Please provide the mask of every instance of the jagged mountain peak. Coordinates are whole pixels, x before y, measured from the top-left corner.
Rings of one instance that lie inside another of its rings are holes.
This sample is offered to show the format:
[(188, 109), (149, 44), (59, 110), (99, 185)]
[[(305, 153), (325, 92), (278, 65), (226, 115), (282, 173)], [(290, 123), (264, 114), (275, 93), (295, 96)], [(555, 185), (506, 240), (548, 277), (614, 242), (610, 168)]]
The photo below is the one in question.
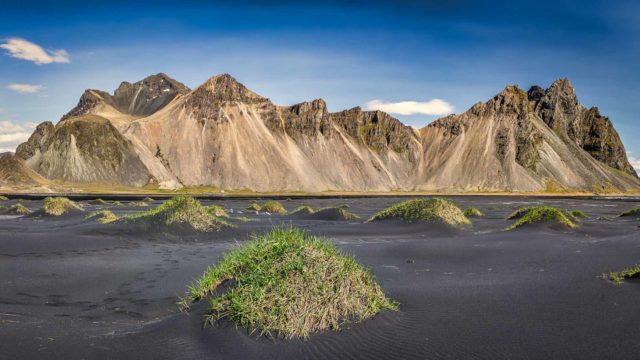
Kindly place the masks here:
[(238, 81), (232, 76), (226, 73), (213, 76), (192, 92), (197, 97), (206, 97), (211, 100), (226, 101), (240, 101), (252, 103), (258, 101), (267, 100), (265, 98), (248, 89), (247, 87)]
[(302, 115), (314, 114), (318, 113), (321, 117), (328, 113), (327, 103), (322, 99), (313, 99), (315, 100), (295, 104), (289, 107), (290, 111), (297, 115), (303, 116)]

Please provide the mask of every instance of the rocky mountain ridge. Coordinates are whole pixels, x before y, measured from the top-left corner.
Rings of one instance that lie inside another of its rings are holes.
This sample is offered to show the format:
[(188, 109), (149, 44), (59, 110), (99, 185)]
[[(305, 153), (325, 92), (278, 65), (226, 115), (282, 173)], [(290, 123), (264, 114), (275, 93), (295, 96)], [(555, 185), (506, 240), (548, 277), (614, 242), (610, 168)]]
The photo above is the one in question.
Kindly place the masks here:
[(534, 86), (527, 92), (510, 85), (488, 102), (476, 104), (463, 114), (444, 117), (417, 131), (382, 111), (364, 111), (358, 107), (331, 114), (322, 98), (285, 107), (279, 106), (250, 90), (228, 74), (214, 76), (193, 90), (161, 73), (132, 84), (123, 82), (113, 95), (99, 90), (86, 90), (77, 105), (56, 124), (44, 123), (38, 126), (29, 140), (17, 148), (16, 156), (37, 173), (48, 179), (74, 184), (100, 184), (137, 187), (144, 186), (171, 188), (206, 186), (222, 189), (248, 189), (256, 191), (531, 191), (559, 190), (600, 191), (634, 191), (640, 189), (640, 181), (629, 163), (622, 143), (610, 120), (600, 115), (597, 108), (588, 109), (579, 104), (574, 89), (566, 79), (557, 80), (547, 90)]

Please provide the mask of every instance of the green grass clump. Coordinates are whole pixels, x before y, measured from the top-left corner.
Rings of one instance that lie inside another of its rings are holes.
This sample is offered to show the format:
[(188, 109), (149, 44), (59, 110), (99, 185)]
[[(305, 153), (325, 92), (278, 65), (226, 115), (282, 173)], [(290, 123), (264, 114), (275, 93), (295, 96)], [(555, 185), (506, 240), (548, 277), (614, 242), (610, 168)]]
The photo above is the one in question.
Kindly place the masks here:
[(189, 196), (177, 196), (150, 210), (125, 217), (125, 221), (153, 226), (162, 226), (173, 229), (181, 229), (200, 232), (214, 231), (233, 226), (225, 221), (213, 215), (197, 200)]
[(625, 211), (621, 215), (620, 213), (620, 217), (632, 217), (630, 216), (640, 217), (640, 208), (636, 208)]
[(555, 222), (570, 228), (574, 228), (578, 226), (570, 219), (574, 216), (555, 207), (549, 206), (533, 206), (523, 208), (516, 211), (509, 216), (508, 219), (518, 219), (515, 223), (505, 229), (508, 230), (512, 230), (525, 225), (548, 222)]
[(439, 198), (424, 198), (405, 201), (387, 208), (373, 215), (367, 222), (388, 219), (398, 219), (410, 222), (419, 221), (437, 223), (441, 223), (449, 226), (458, 227), (470, 225), (472, 224), (466, 217), (460, 208), (453, 203), (447, 200)]
[(249, 211), (253, 211), (258, 212), (262, 210), (262, 208), (258, 203), (254, 202), (250, 204), (245, 210)]
[(65, 197), (48, 197), (44, 199), (42, 211), (46, 214), (52, 216), (59, 216), (63, 215), (68, 212), (74, 210), (80, 211), (84, 211), (84, 209), (74, 202), (69, 199)]
[(89, 203), (89, 204), (94, 205), (106, 205), (110, 204), (106, 201), (100, 198), (97, 199), (93, 200), (92, 199)]
[(621, 271), (615, 272), (611, 272), (609, 275), (610, 280), (612, 280), (616, 285), (620, 285), (624, 279), (628, 279), (640, 277), (640, 262), (634, 266), (628, 268)]
[(334, 207), (325, 207), (317, 210), (312, 214), (314, 218), (322, 219), (327, 220), (359, 220), (360, 218), (359, 216), (347, 210), (348, 206), (338, 206)]
[(5, 201), (10, 200), (5, 196), (0, 196), (0, 201)]
[(221, 206), (216, 205), (213, 205), (206, 207), (207, 211), (216, 217), (229, 218), (229, 216)]
[[(346, 322), (366, 320), (384, 309), (397, 309), (397, 304), (386, 297), (370, 272), (357, 263), (353, 257), (342, 254), (335, 246), (302, 230), (290, 227), (282, 227), (254, 237), (252, 242), (227, 254), (221, 262), (207, 269), (203, 275), (194, 282), (179, 303), (182, 310), (187, 310), (192, 302), (208, 298), (211, 308), (205, 323), (212, 323), (225, 317), (241, 326), (269, 335), (287, 338), (307, 338), (310, 334), (328, 329), (339, 330)], [(226, 291), (220, 291), (219, 286), (230, 285)]]
[(92, 213), (88, 215), (88, 216), (84, 218), (88, 220), (92, 220), (94, 219), (98, 221), (98, 222), (102, 224), (106, 224), (114, 222), (118, 220), (118, 218), (114, 213), (109, 210), (100, 210), (102, 211), (97, 211)]
[(145, 198), (141, 200), (144, 202), (149, 203), (154, 201), (154, 199), (150, 197), (145, 197)]
[(464, 211), (464, 215), (468, 217), (483, 217), (485, 214), (481, 211), (478, 209), (474, 207), (470, 207), (472, 208), (469, 208)]
[(309, 215), (314, 213), (315, 211), (311, 206), (305, 205), (301, 205), (294, 209), (291, 213), (291, 215)]
[(122, 203), (119, 201), (115, 201), (111, 204), (114, 206), (122, 206)]
[(281, 214), (286, 214), (287, 212), (283, 205), (279, 202), (277, 201), (268, 201), (262, 205), (261, 209), (265, 212)]
[(18, 203), (9, 207), (7, 211), (7, 214), (14, 215), (27, 215), (31, 213), (31, 210), (27, 208), (27, 207), (20, 203)]

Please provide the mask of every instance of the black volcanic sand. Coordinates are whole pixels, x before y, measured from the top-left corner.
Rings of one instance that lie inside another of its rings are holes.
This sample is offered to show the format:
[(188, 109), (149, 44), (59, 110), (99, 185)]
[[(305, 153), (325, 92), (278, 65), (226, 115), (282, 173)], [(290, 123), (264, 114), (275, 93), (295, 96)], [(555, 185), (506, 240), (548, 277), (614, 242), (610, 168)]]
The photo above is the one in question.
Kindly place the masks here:
[[(625, 209), (640, 206), (640, 200), (547, 199), (495, 197), (450, 197), (463, 208), (474, 206), (486, 213), (486, 217), (472, 219), (474, 226), (471, 230), (451, 230), (425, 225), (383, 222), (301, 220), (286, 216), (259, 214), (239, 214), (252, 200), (204, 201), (205, 205), (220, 204), (233, 216), (245, 216), (259, 221), (237, 222), (239, 228), (195, 237), (132, 232), (119, 225), (101, 225), (77, 215), (54, 218), (0, 217), (0, 359), (36, 358), (187, 359), (197, 358), (260, 359), (383, 359), (402, 358), (457, 359), (637, 359), (640, 353), (640, 281), (627, 281), (618, 287), (600, 277), (603, 272), (622, 269), (640, 261), (640, 221), (615, 217)], [(387, 294), (401, 303), (399, 312), (386, 311), (369, 320), (337, 332), (327, 332), (312, 336), (308, 341), (259, 338), (227, 321), (203, 329), (204, 302), (197, 304), (189, 314), (180, 313), (175, 304), (186, 285), (231, 248), (242, 244), (249, 233), (288, 222), (326, 237), (371, 269)], [(514, 209), (535, 204), (545, 204), (583, 210), (589, 217), (576, 231), (542, 225), (510, 231), (501, 231), (512, 222), (503, 219)], [(289, 211), (303, 203), (316, 207), (350, 204), (349, 210), (366, 219), (376, 211), (404, 199), (383, 198), (352, 199), (305, 199), (282, 202)], [(146, 210), (126, 205), (108, 207), (118, 215)], [(32, 211), (40, 207), (40, 200), (24, 202)], [(88, 212), (104, 207), (82, 202)]]

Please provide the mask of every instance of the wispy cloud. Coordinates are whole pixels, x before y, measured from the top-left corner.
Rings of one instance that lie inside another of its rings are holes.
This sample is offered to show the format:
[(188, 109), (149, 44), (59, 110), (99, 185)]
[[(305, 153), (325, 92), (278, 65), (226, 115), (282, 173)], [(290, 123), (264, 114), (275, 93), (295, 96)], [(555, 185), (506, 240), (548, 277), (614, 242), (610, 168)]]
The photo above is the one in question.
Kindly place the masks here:
[(19, 124), (8, 121), (0, 121), (0, 152), (15, 151), (16, 147), (28, 139), (36, 125), (32, 123)]
[(7, 86), (7, 88), (13, 91), (20, 93), (34, 93), (38, 92), (43, 89), (43, 85), (27, 84), (11, 84)]
[(8, 55), (15, 58), (33, 62), (39, 65), (54, 63), (70, 63), (70, 59), (68, 53), (64, 50), (46, 50), (36, 44), (21, 38), (9, 38), (5, 43), (0, 44), (0, 48), (7, 50)]
[(430, 115), (447, 115), (453, 113), (454, 109), (452, 105), (441, 99), (434, 99), (422, 102), (414, 101), (388, 102), (380, 100), (375, 100), (369, 101), (366, 105), (367, 110), (378, 110), (393, 114), (404, 115), (413, 115), (417, 114)]

